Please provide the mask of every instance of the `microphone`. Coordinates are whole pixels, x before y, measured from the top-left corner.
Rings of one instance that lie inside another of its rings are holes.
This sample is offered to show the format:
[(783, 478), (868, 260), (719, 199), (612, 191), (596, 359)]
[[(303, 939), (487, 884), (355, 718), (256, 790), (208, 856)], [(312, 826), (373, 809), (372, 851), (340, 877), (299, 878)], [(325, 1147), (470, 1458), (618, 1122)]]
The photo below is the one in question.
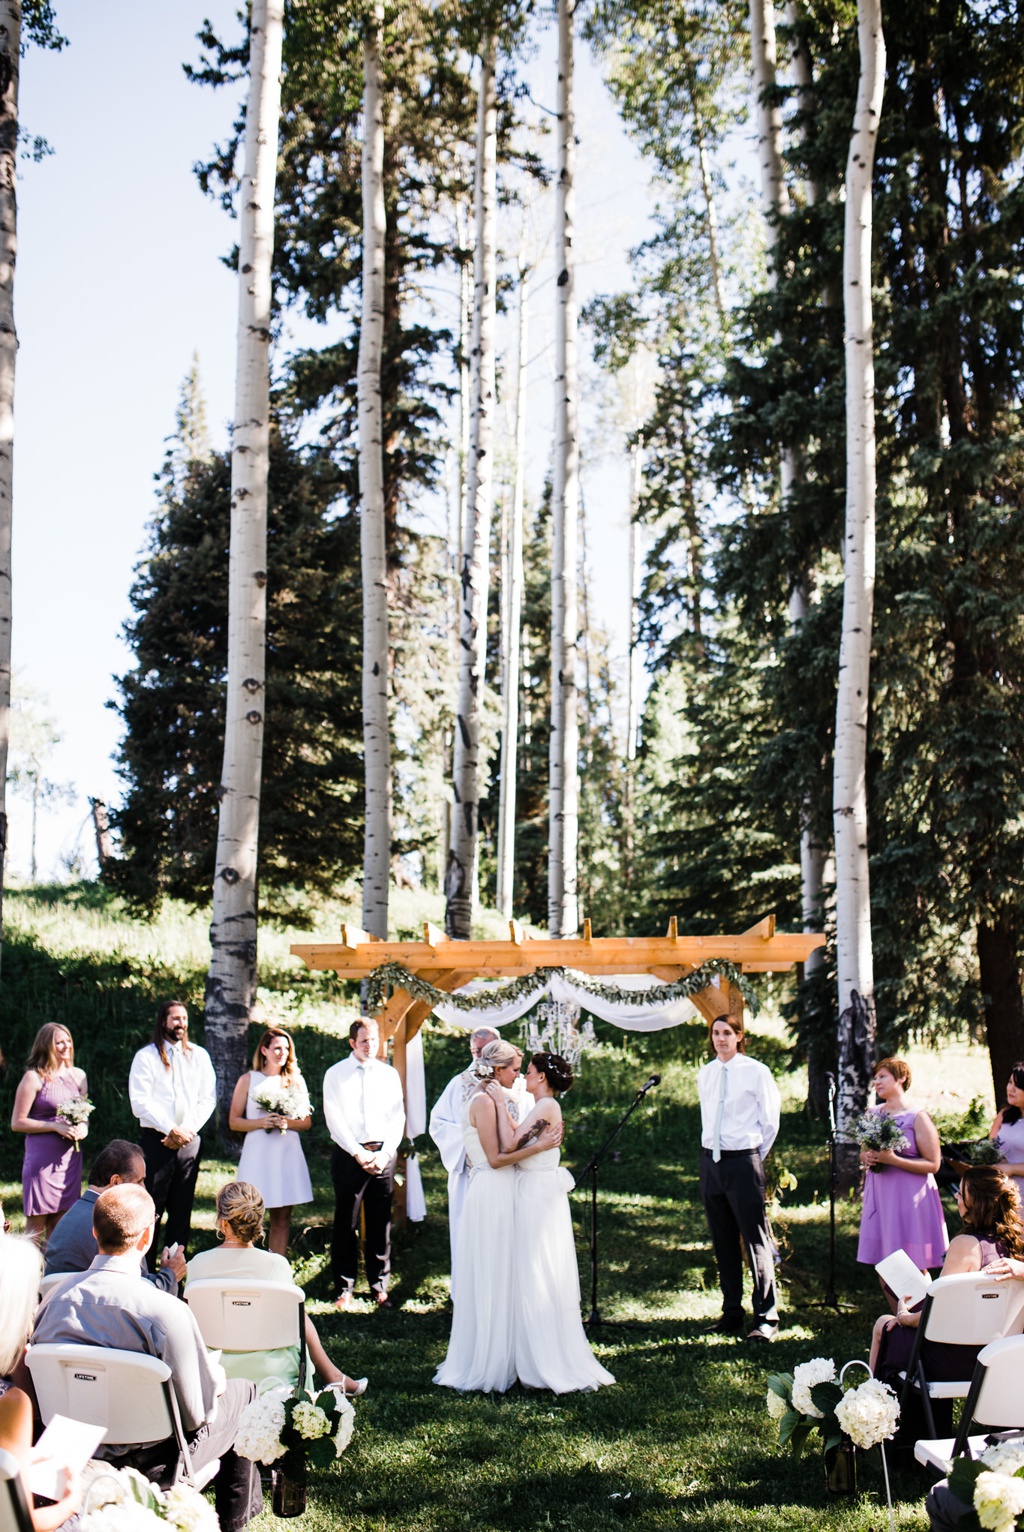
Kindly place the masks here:
[(836, 1089), (836, 1083), (835, 1076), (831, 1073), (826, 1073), (826, 1079), (829, 1096), (835, 1093)]
[(641, 1088), (637, 1095), (642, 1097), (651, 1089), (660, 1084), (661, 1078), (661, 1074), (654, 1073)]

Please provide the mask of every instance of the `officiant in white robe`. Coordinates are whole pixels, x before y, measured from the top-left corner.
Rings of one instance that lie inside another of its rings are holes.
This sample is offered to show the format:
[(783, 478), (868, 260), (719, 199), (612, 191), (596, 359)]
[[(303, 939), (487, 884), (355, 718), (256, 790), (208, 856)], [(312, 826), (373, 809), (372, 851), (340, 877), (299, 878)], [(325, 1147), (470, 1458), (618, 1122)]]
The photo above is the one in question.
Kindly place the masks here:
[[(456, 1270), (456, 1254), (460, 1221), (469, 1179), (463, 1133), (463, 1107), (473, 1089), (479, 1082), (471, 1070), (483, 1047), (500, 1036), (496, 1028), (484, 1026), (474, 1030), (469, 1039), (472, 1061), (469, 1067), (451, 1079), (431, 1111), (428, 1131), (440, 1154), (448, 1175), (448, 1194), (451, 1260), (451, 1285), (454, 1292)], [(526, 1094), (524, 1077), (520, 1075), (507, 1095), (510, 1113), (517, 1122), (534, 1103)]]

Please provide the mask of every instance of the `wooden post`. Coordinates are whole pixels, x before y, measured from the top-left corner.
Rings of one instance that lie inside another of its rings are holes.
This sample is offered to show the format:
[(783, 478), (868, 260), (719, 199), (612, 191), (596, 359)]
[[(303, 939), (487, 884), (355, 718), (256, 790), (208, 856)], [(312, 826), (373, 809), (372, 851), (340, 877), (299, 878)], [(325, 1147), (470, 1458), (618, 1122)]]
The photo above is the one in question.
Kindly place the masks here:
[[(400, 1152), (396, 1166), (396, 1178), (393, 1199), (393, 1221), (396, 1228), (404, 1229), (407, 1222), (407, 1200), (406, 1187), (407, 1157)], [(392, 1062), (400, 1077), (404, 1098), (406, 1098), (406, 1023), (404, 1013), (393, 1035), (393, 1049)]]

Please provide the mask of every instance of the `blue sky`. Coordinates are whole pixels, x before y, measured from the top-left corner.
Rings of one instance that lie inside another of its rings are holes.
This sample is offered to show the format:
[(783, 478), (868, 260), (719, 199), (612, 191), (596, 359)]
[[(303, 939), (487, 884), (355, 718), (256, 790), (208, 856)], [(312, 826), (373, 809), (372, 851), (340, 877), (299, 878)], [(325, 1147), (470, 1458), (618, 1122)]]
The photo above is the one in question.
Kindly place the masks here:
[[(19, 250), (16, 283), (17, 365), (13, 590), (15, 672), (46, 697), (63, 736), (49, 774), (78, 788), (76, 802), (45, 814), (40, 833), (40, 874), (57, 875), (87, 816), (89, 794), (115, 801), (119, 790), (113, 764), (120, 722), (104, 704), (113, 696), (112, 677), (131, 663), (121, 637), (132, 576), (154, 508), (153, 475), (160, 468), (182, 380), (197, 350), (215, 446), (224, 444), (233, 398), (235, 280), (219, 260), (234, 238), (226, 214), (201, 194), (190, 169), (231, 126), (235, 96), (190, 86), (180, 65), (197, 54), (193, 36), (205, 17), (233, 32), (236, 5), (219, 0), (57, 0), (58, 22), (71, 44), (59, 55), (30, 50), (23, 62), (20, 117), (29, 132), (47, 137), (55, 153), (40, 164), (25, 163), (19, 184)], [(578, 237), (580, 298), (626, 285), (628, 248), (642, 236), (649, 207), (645, 170), (619, 127), (613, 104), (580, 48), (578, 108)], [(614, 453), (594, 459), (584, 478), (593, 574), (592, 608), (623, 650), (626, 621), (622, 573), (627, 548), (625, 466)], [(531, 481), (538, 490), (550, 447), (550, 249), (540, 252), (531, 353)], [(530, 70), (534, 98), (548, 104), (555, 93), (554, 32), (546, 30)], [(15, 798), (12, 810), (11, 869), (25, 875), (28, 863), (27, 816)], [(85, 831), (80, 846), (91, 857), (91, 835)], [(541, 227), (549, 215), (543, 201), (536, 211)]]

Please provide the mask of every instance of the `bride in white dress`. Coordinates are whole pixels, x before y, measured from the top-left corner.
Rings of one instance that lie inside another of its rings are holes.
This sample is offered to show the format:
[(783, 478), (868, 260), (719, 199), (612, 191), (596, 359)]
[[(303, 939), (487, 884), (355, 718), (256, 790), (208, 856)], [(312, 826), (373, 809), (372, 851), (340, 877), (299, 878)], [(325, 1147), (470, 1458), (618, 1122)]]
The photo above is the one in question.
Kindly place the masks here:
[(562, 1133), (560, 1124), (547, 1125), (522, 1148), (513, 1147), (514, 1127), (504, 1105), (503, 1088), (510, 1088), (519, 1070), (523, 1055), (511, 1044), (499, 1039), (485, 1046), (474, 1069), (481, 1081), (463, 1107), (463, 1132), (471, 1174), (462, 1216), (456, 1265), (457, 1282), (453, 1292), (453, 1324), (447, 1356), (432, 1381), (460, 1391), (506, 1392), (516, 1378), (513, 1347), (513, 1221), (516, 1196), (516, 1165), (557, 1149)]
[[(560, 1150), (555, 1146), (516, 1165), (515, 1178), (514, 1305), (514, 1369), (520, 1382), (529, 1387), (549, 1389), (556, 1393), (595, 1389), (616, 1380), (593, 1356), (581, 1322), (579, 1276), (568, 1195), (574, 1181), (568, 1171), (560, 1167)], [(571, 1087), (574, 1073), (566, 1060), (557, 1054), (539, 1053), (533, 1055), (526, 1074), (526, 1088), (537, 1105), (516, 1131), (520, 1144), (533, 1133), (543, 1134), (563, 1124), (558, 1096)]]

